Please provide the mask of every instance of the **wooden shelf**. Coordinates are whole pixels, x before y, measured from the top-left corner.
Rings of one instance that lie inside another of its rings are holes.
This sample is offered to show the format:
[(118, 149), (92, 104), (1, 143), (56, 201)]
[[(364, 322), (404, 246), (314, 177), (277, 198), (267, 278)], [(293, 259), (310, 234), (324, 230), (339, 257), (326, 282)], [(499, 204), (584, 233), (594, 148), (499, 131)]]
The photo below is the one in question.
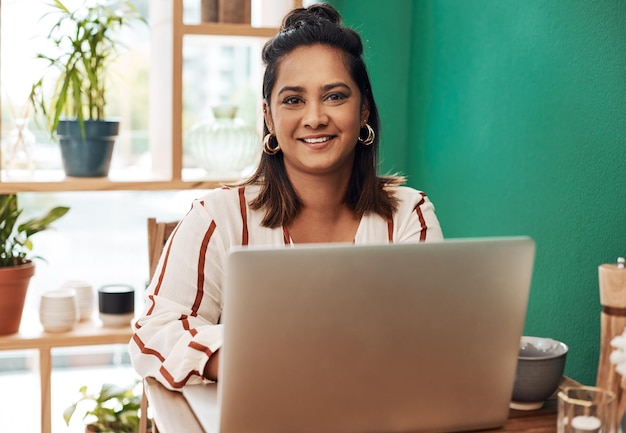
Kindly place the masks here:
[(257, 27), (253, 27), (247, 24), (207, 23), (203, 23), (199, 24), (181, 24), (181, 31), (183, 35), (204, 35), (240, 37), (264, 37), (269, 38), (274, 36), (278, 32), (278, 28)]
[(2, 172), (0, 178), (0, 194), (34, 192), (42, 192), (47, 193), (56, 192), (95, 191), (147, 191), (170, 190), (207, 189), (217, 188), (225, 184), (238, 183), (242, 179), (224, 178), (216, 176), (208, 176), (204, 169), (182, 169), (182, 178), (173, 179), (166, 176), (146, 173), (141, 174), (119, 170), (110, 172), (109, 177), (91, 178), (65, 177), (63, 170), (42, 170), (38, 172), (31, 178), (7, 178), (6, 173)]
[(130, 326), (118, 327), (104, 327), (94, 319), (90, 321), (78, 323), (70, 332), (61, 332), (57, 333), (45, 332), (41, 326), (31, 324), (27, 329), (21, 328), (19, 333), (5, 336), (0, 336), (0, 350), (19, 350), (62, 347), (67, 347), (116, 344), (127, 344), (132, 336), (133, 332)]
[(34, 192), (66, 192), (89, 191), (147, 191), (170, 190), (205, 189), (210, 189), (218, 187), (227, 181), (202, 180), (192, 181), (185, 181), (179, 180), (171, 181), (167, 180), (159, 181), (113, 181), (106, 178), (88, 178), (82, 179), (78, 178), (66, 179), (68, 180), (58, 181), (26, 182), (6, 182), (0, 183), (0, 194)]

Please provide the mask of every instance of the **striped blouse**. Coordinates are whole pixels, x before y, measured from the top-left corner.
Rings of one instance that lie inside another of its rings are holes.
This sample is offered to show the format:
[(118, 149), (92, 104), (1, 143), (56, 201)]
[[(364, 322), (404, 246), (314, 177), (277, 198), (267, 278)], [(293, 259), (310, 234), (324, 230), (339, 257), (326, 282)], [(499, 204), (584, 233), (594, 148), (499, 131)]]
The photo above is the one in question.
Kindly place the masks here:
[[(218, 324), (221, 312), (223, 260), (230, 247), (244, 245), (290, 245), (291, 241), (287, 231), (281, 228), (267, 228), (260, 225), (265, 212), (249, 208), (248, 203), (257, 196), (259, 188), (255, 186), (215, 189), (193, 202), (190, 211), (184, 216), (166, 244), (151, 282), (146, 292), (144, 310), (134, 326), (134, 335), (129, 344), (131, 360), (136, 371), (143, 377), (153, 376), (171, 390), (180, 390), (184, 385), (204, 382), (202, 375), (207, 359), (222, 345), (223, 325)], [(399, 207), (392, 220), (388, 221), (376, 214), (368, 214), (362, 217), (354, 239), (355, 244), (390, 242), (417, 242), (442, 240), (443, 236), (432, 204), (424, 193), (407, 187), (394, 187), (392, 191), (399, 200)]]

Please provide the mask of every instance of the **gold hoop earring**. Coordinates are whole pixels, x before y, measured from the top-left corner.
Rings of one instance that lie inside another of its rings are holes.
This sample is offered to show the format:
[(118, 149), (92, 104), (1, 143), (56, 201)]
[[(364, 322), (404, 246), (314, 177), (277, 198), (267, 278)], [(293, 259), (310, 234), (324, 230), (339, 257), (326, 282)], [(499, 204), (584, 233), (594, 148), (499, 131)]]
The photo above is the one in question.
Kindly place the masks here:
[(371, 145), (374, 141), (375, 137), (375, 133), (372, 127), (367, 123), (363, 127), (367, 129), (368, 134), (366, 138), (361, 138), (360, 133), (358, 137), (358, 142), (362, 143), (363, 145), (367, 146)]
[(280, 151), (280, 147), (276, 141), (276, 146), (272, 148), (270, 144), (271, 139), (276, 137), (273, 133), (269, 133), (264, 137), (263, 142), (263, 150), (266, 154), (270, 155), (274, 155)]

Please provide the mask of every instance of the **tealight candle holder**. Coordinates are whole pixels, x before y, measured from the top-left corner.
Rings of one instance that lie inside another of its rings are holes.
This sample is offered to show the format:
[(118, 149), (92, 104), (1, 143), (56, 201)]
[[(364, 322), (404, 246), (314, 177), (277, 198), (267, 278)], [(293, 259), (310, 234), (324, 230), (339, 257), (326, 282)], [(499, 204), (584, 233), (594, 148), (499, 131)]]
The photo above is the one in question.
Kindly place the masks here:
[(557, 433), (617, 433), (617, 402), (615, 394), (609, 390), (597, 387), (585, 386), (578, 387), (567, 387), (558, 393)]

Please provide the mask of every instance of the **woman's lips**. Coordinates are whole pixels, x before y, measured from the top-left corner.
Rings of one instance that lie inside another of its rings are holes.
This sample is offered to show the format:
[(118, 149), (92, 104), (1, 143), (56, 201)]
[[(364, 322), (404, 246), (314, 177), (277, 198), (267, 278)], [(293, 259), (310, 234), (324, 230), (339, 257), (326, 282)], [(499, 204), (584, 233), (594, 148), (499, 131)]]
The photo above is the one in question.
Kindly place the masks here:
[(301, 138), (300, 140), (308, 147), (312, 149), (320, 149), (328, 146), (329, 142), (334, 138), (334, 136), (330, 136), (326, 135), (328, 136), (313, 137)]

